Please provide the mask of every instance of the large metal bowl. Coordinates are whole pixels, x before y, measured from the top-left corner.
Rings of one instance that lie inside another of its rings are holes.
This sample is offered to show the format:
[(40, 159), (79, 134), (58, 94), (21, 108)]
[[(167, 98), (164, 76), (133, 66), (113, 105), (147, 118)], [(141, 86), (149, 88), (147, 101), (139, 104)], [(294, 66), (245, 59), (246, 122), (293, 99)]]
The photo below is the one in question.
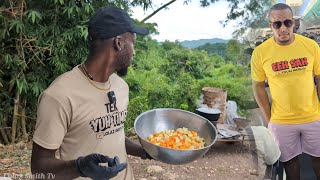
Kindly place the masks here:
[[(217, 139), (217, 131), (215, 127), (205, 118), (201, 117), (201, 116), (191, 112), (177, 109), (163, 108), (165, 109), (154, 109), (143, 113), (139, 115), (136, 119), (134, 123), (134, 128), (137, 134), (141, 144), (148, 154), (155, 159), (168, 164), (176, 164), (174, 165), (185, 164), (191, 162), (203, 156), (207, 152)], [(161, 131), (173, 129), (182, 128), (183, 127), (189, 128), (189, 130), (197, 132), (200, 137), (204, 138), (205, 143), (205, 147), (200, 149), (192, 150), (180, 150), (167, 148), (152, 144), (147, 141), (148, 136)]]

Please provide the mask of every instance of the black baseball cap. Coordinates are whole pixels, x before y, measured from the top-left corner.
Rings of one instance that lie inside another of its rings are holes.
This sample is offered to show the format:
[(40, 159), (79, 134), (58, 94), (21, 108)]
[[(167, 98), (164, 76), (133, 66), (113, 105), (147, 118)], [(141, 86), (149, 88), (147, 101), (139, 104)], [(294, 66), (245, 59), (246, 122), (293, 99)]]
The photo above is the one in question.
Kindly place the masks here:
[(145, 27), (135, 25), (130, 17), (127, 12), (119, 8), (115, 7), (104, 7), (97, 10), (94, 15), (90, 18), (89, 23), (88, 29), (89, 35), (90, 40), (105, 39), (113, 38), (114, 37), (123, 34), (127, 32), (130, 32), (142, 35), (146, 35), (149, 34), (149, 30)]

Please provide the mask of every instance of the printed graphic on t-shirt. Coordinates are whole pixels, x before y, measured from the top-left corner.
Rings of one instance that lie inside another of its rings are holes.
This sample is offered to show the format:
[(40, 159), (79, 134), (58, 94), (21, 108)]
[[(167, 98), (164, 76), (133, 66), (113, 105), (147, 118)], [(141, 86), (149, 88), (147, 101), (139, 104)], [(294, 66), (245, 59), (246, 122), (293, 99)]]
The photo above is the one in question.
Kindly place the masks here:
[(116, 106), (116, 102), (112, 102), (114, 103), (106, 103), (105, 105), (107, 114), (104, 116), (96, 118), (90, 121), (89, 124), (91, 128), (96, 134), (96, 139), (101, 139), (105, 136), (107, 136), (115, 133), (118, 132), (124, 128), (124, 124), (126, 117), (127, 113), (127, 109), (120, 111), (119, 112)]
[(308, 61), (306, 57), (302, 57), (304, 58), (298, 58), (287, 61), (281, 61), (275, 62), (271, 64), (271, 67), (273, 71), (281, 74), (289, 73), (298, 71), (305, 70), (308, 64)]

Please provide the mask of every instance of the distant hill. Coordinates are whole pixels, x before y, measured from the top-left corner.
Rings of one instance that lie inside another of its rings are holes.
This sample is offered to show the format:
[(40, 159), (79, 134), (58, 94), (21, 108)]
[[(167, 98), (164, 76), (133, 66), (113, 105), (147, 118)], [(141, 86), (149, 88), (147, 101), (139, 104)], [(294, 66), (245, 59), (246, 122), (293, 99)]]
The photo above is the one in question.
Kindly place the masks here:
[(196, 48), (200, 46), (204, 45), (208, 43), (210, 44), (221, 43), (227, 43), (229, 40), (222, 39), (218, 38), (214, 38), (212, 39), (203, 39), (187, 41), (182, 41), (180, 42), (182, 46), (190, 48)]
[(227, 44), (225, 43), (217, 43), (211, 44), (207, 43), (207, 44), (200, 46), (196, 48), (193, 49), (202, 50), (208, 51), (206, 52), (210, 55), (215, 54), (217, 54), (225, 58), (228, 56), (226, 56), (227, 54)]

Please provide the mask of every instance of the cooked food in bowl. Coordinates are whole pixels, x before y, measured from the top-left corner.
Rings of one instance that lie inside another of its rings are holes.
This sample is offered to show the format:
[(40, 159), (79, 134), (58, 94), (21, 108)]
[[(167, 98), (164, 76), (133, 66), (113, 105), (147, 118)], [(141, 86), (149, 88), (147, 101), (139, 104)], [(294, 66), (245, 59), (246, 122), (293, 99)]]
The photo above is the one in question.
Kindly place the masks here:
[[(136, 119), (134, 125), (135, 130), (138, 136), (140, 142), (143, 147), (149, 155), (155, 159), (165, 163), (178, 165), (183, 164), (189, 163), (197, 159), (202, 157), (210, 148), (215, 142), (217, 138), (217, 131), (215, 127), (205, 118), (201, 116), (191, 112), (177, 109), (163, 108), (153, 109), (145, 112), (139, 115)], [(148, 141), (148, 136), (164, 131), (169, 130), (176, 130), (183, 127), (188, 128), (188, 130), (196, 132), (199, 137), (203, 139), (205, 147), (196, 149), (178, 149), (168, 148), (153, 144)]]
[(204, 139), (199, 137), (196, 131), (189, 131), (188, 128), (182, 127), (184, 128), (179, 128), (176, 130), (167, 130), (156, 133), (147, 137), (148, 141), (153, 144), (168, 148), (183, 150), (186, 149), (196, 149), (203, 148), (205, 143), (204, 144)]

